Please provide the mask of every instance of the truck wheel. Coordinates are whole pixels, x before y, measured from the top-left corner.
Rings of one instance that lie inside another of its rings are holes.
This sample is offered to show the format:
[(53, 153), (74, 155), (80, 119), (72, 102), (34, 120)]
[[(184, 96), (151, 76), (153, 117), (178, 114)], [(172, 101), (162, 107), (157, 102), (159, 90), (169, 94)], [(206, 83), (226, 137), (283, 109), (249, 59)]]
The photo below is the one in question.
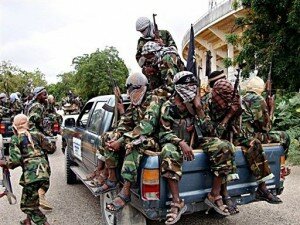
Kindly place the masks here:
[(70, 167), (74, 164), (71, 160), (69, 156), (70, 152), (69, 154), (68, 148), (66, 145), (65, 152), (65, 166), (66, 178), (67, 184), (75, 184), (77, 182), (77, 178), (76, 174), (72, 171)]
[(117, 196), (117, 192), (119, 192), (119, 190), (113, 190), (115, 191), (108, 192), (100, 196), (100, 200), (102, 213), (102, 216), (104, 220), (106, 225), (121, 225), (125, 224), (138, 225), (146, 225), (147, 223), (146, 219), (143, 214), (129, 204), (125, 206), (123, 210), (117, 213), (113, 214), (105, 210), (107, 204), (111, 203), (113, 199)]

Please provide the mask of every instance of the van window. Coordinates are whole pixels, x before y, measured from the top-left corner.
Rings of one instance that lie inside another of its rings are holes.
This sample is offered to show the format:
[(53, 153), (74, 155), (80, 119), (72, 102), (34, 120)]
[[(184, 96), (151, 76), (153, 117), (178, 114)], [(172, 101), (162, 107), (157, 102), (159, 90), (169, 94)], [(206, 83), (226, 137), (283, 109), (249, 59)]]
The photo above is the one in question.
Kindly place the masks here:
[(106, 102), (97, 102), (92, 114), (91, 117), (88, 127), (88, 130), (94, 133), (99, 133), (99, 130), (100, 126), (104, 113), (104, 109), (102, 108), (103, 106)]

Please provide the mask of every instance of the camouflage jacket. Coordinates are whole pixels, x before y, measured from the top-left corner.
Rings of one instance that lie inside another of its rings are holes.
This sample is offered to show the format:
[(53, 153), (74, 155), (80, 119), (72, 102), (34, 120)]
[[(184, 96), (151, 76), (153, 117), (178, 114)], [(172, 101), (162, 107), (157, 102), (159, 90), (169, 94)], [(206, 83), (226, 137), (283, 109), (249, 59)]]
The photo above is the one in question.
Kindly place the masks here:
[(222, 122), (219, 119), (224, 117), (224, 112), (217, 110), (217, 107), (213, 104), (211, 100), (212, 96), (211, 93), (208, 93), (202, 97), (201, 98), (201, 104), (205, 115), (204, 118), (200, 118), (198, 123), (199, 123), (202, 132), (204, 137), (220, 137), (220, 134), (224, 131), (219, 129), (218, 124), (218, 123)]
[(36, 101), (33, 101), (28, 107), (27, 115), (29, 119), (29, 123), (30, 127), (31, 128), (35, 127), (37, 129), (41, 132), (43, 133), (43, 123), (45, 111), (45, 107), (40, 103)]
[(260, 95), (257, 94), (253, 92), (248, 92), (243, 96), (242, 100), (242, 104), (244, 111), (242, 115), (242, 132), (244, 136), (253, 136), (257, 133), (265, 133), (269, 131), (271, 127), (271, 123), (265, 99)]
[(140, 121), (144, 118), (145, 112), (150, 103), (151, 97), (148, 93), (150, 92), (146, 93), (145, 99), (139, 106), (135, 106), (131, 104), (128, 107), (125, 112), (121, 117), (119, 122), (117, 128), (115, 128), (111, 135), (114, 140), (119, 139), (119, 142), (123, 143), (124, 141), (124, 136), (123, 138), (124, 133), (132, 131), (134, 127), (138, 125)]
[(188, 110), (180, 111), (171, 98), (163, 104), (161, 108), (160, 124), (159, 141), (162, 144), (171, 143), (179, 146), (179, 141), (185, 140), (189, 144), (193, 130), (192, 128), (189, 132), (187, 129), (192, 127), (195, 121), (195, 116), (191, 114)]
[[(175, 75), (177, 73), (184, 70), (184, 65), (178, 54), (175, 50), (166, 48), (164, 48), (156, 55), (156, 59), (155, 62), (150, 62), (146, 59), (143, 69), (143, 73), (145, 74), (149, 81), (149, 86), (151, 90), (157, 89), (158, 88), (163, 89), (170, 93), (171, 92), (173, 91), (173, 78)], [(154, 74), (147, 74), (145, 68), (148, 67), (154, 68), (155, 71)]]
[(16, 100), (15, 102), (11, 104), (11, 113), (12, 111), (13, 115), (16, 115), (22, 112), (23, 108), (23, 105), (21, 101), (20, 100)]
[(11, 144), (9, 150), (8, 167), (12, 169), (21, 166), (23, 170), (23, 173), (20, 179), (20, 184), (23, 185), (29, 184), (37, 181), (48, 180), (49, 178), (49, 165), (46, 159), (45, 154), (49, 153), (50, 154), (55, 152), (55, 145), (50, 142), (44, 135), (37, 131), (30, 131), (34, 145), (34, 148), (29, 142), (28, 137), (24, 134), (20, 134), (19, 136), (13, 135), (11, 140)]
[[(169, 32), (170, 31), (164, 30), (159, 30), (159, 35), (162, 40), (163, 40), (165, 48), (166, 47), (174, 46), (177, 50), (177, 48), (176, 44), (173, 38)], [(137, 48), (136, 59), (138, 63), (141, 57), (142, 49), (146, 42), (147, 43), (149, 41), (154, 41), (154, 37), (153, 39), (146, 39), (142, 37), (140, 37), (138, 41)]]
[(9, 108), (6, 106), (4, 106), (0, 105), (0, 119), (4, 117), (11, 117), (11, 112), (10, 108)]

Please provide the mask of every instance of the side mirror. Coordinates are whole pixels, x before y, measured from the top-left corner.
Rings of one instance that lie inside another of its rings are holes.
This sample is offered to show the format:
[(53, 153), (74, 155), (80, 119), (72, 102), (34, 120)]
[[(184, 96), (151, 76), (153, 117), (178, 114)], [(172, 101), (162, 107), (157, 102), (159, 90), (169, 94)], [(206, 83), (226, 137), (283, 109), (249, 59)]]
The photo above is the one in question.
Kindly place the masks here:
[(67, 118), (65, 121), (65, 127), (74, 127), (75, 125), (75, 119), (73, 118)]

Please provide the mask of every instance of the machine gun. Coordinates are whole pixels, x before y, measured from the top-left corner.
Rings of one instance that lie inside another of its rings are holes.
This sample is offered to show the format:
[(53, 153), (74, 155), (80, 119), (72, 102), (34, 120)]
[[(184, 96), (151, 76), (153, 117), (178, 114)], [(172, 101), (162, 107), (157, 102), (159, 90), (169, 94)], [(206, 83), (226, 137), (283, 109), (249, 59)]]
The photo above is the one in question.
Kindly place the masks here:
[[(0, 198), (4, 197), (2, 196), (7, 196), (9, 204), (16, 204), (17, 202), (16, 197), (13, 193), (12, 187), (10, 179), (10, 173), (8, 168), (4, 167), (5, 168), (0, 168), (0, 187), (1, 191), (3, 189), (5, 190), (1, 193), (0, 194)], [(0, 159), (5, 159), (3, 152), (3, 146), (1, 143), (0, 149)], [(1, 142), (2, 142), (2, 136), (0, 135)]]
[(267, 106), (270, 118), (271, 119), (273, 118), (274, 110), (274, 95), (272, 95), (272, 82), (271, 78), (272, 70), (272, 61), (271, 61), (269, 69), (268, 78), (266, 84), (266, 93), (267, 91), (266, 100)]

